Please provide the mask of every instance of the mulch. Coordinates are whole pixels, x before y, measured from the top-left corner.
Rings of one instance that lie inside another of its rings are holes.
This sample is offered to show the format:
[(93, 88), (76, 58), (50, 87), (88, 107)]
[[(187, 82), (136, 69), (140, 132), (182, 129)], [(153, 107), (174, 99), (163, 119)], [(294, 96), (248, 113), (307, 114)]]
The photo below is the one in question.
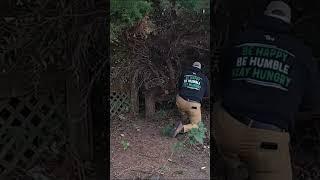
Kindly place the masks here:
[[(179, 116), (174, 112), (166, 112), (166, 115), (161, 117), (155, 117), (151, 119), (146, 119), (142, 117), (137, 118), (131, 117), (128, 115), (121, 115), (118, 117), (112, 119), (111, 126), (111, 170), (110, 168), (111, 179), (180, 179), (210, 179), (210, 150), (208, 146), (210, 147), (209, 140), (206, 138), (204, 145), (196, 145), (185, 147), (179, 151), (174, 151), (172, 146), (180, 140), (186, 137), (186, 135), (181, 135), (177, 138), (173, 138), (165, 136), (160, 131), (168, 124), (179, 120)], [(209, 113), (205, 112), (203, 120), (209, 135)], [(128, 148), (125, 150), (121, 142), (125, 139), (129, 144)]]

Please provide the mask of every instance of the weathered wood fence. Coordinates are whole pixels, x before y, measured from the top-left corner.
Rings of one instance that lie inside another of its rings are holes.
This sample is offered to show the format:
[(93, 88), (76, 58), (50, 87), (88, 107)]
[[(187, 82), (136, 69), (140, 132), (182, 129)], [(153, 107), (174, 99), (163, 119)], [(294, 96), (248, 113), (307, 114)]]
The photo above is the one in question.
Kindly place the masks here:
[(130, 105), (131, 107), (130, 98), (130, 94), (126, 92), (123, 92), (115, 91), (110, 93), (110, 113), (111, 117), (113, 117), (122, 113), (125, 113), (130, 111)]
[(47, 146), (59, 141), (56, 134), (57, 130), (65, 134), (69, 142), (75, 145), (81, 157), (90, 158), (92, 148), (88, 126), (88, 119), (85, 123), (81, 117), (80, 96), (79, 88), (75, 84), (71, 73), (65, 72), (46, 72), (41, 74), (36, 93), (34, 90), (29, 73), (12, 73), (0, 74), (0, 167), (0, 179), (13, 170), (17, 168), (25, 169), (31, 167), (39, 155), (39, 151)]

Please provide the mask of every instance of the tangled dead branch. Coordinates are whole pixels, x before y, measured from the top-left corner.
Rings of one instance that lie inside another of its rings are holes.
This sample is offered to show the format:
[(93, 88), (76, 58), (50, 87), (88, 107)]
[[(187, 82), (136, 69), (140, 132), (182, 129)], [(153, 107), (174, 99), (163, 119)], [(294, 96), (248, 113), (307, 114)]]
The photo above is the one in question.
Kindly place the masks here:
[[(209, 59), (205, 59), (209, 54), (209, 33), (202, 33), (208, 29), (196, 28), (192, 29), (189, 27), (201, 27), (205, 24), (209, 25), (208, 18), (198, 17), (191, 13), (182, 13), (180, 17), (174, 13), (160, 14), (155, 13), (151, 16), (147, 16), (140, 21), (133, 27), (125, 31), (123, 38), (123, 43), (129, 45), (121, 48), (129, 48), (129, 53), (128, 60), (117, 65), (114, 65), (112, 74), (118, 74), (118, 76), (111, 76), (111, 79), (119, 78), (120, 74), (114, 71), (129, 72), (128, 74), (122, 75), (123, 79), (134, 79), (132, 80), (122, 80), (122, 82), (133, 82), (138, 84), (130, 87), (140, 92), (148, 91), (154, 88), (160, 88), (162, 92), (167, 91), (171, 92), (175, 91), (176, 83), (181, 71), (183, 64), (187, 64), (194, 60), (194, 58), (204, 60), (204, 63), (209, 64)], [(121, 84), (115, 84), (117, 83), (111, 85), (111, 87), (122, 86)], [(131, 89), (131, 94), (137, 94), (132, 91)], [(113, 54), (117, 54), (116, 50)], [(116, 59), (112, 59), (112, 61), (116, 61)], [(114, 82), (119, 82), (119, 80)]]
[[(74, 76), (74, 83), (79, 87), (81, 92), (82, 120), (87, 121), (90, 119), (89, 106), (92, 89), (96, 81), (103, 78), (102, 77), (107, 65), (107, 39), (105, 35), (108, 28), (106, 24), (105, 18), (107, 14), (107, 9), (103, 9), (92, 12), (84, 7), (93, 9), (97, 1), (87, 0), (83, 0), (72, 2), (63, 0), (59, 1), (29, 1), (21, 0), (17, 8), (18, 16), (14, 17), (9, 16), (0, 18), (0, 39), (1, 43), (0, 50), (0, 69), (1, 73), (28, 72), (27, 78), (32, 86), (28, 88), (27, 94), (31, 92), (37, 94), (39, 87), (40, 73), (47, 71), (65, 71), (72, 72)], [(74, 154), (69, 154), (74, 168), (70, 169), (79, 173), (77, 179), (84, 179), (83, 165), (79, 157), (75, 157)], [(88, 121), (87, 128), (90, 128)]]

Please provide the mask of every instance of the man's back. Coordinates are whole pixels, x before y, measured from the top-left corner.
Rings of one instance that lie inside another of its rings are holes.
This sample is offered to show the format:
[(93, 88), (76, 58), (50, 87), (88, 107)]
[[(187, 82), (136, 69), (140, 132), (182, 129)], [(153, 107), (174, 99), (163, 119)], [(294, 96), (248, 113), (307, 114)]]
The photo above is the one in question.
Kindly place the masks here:
[(319, 92), (316, 88), (317, 81), (316, 68), (312, 61), (312, 56), (311, 51), (301, 42), (294, 38), (289, 36), (289, 27), (291, 23), (291, 9), (289, 5), (282, 1), (271, 1), (267, 6), (262, 17), (251, 27), (247, 31), (240, 34), (239, 38), (234, 41), (227, 52), (223, 71), (225, 74), (224, 79), (223, 104), (217, 102), (214, 107), (213, 119), (216, 121), (214, 127), (216, 144), (226, 156), (238, 157), (248, 164), (249, 174), (249, 179), (260, 180), (293, 180), (289, 143), (290, 145), (290, 124), (304, 99), (304, 95), (310, 95), (315, 102), (319, 103), (318, 96), (311, 96)]
[(179, 80), (178, 87), (179, 85), (179, 94), (182, 98), (187, 99), (201, 103), (202, 99), (204, 96), (208, 96), (208, 80), (206, 76), (202, 73), (200, 69), (193, 67), (192, 68), (185, 70), (182, 74)]
[(282, 128), (286, 128), (297, 111), (308, 86), (313, 83), (312, 76), (315, 67), (312, 63), (312, 56), (311, 51), (298, 40), (289, 36), (289, 25), (275, 18), (264, 16), (255, 23), (255, 26), (240, 34), (238, 39), (232, 43), (231, 49), (228, 49), (225, 60), (225, 70), (223, 99), (223, 103), (226, 109), (232, 110), (234, 112), (239, 112), (248, 117), (262, 122), (274, 124)]
[(192, 67), (186, 70), (182, 73), (178, 82), (178, 86), (179, 92), (176, 97), (176, 104), (184, 120), (189, 117), (191, 123), (183, 125), (181, 121), (175, 127), (172, 132), (172, 137), (175, 137), (180, 131), (187, 132), (194, 128), (198, 128), (198, 126), (201, 121), (201, 102), (203, 97), (208, 95), (208, 80), (206, 76), (201, 72), (201, 63), (197, 61), (193, 63)]

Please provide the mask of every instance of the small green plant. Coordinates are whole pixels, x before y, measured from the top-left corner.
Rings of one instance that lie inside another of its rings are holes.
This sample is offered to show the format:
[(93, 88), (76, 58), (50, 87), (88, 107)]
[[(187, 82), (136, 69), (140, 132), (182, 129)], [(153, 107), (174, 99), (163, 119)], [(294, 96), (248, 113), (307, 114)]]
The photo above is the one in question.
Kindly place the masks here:
[(184, 142), (180, 141), (177, 142), (172, 145), (172, 149), (175, 153), (176, 152), (183, 150), (184, 146)]
[(162, 119), (166, 117), (167, 113), (166, 110), (162, 109), (160, 109), (156, 114), (158, 118)]
[(129, 146), (129, 142), (126, 140), (122, 140), (121, 143), (125, 151), (126, 150), (127, 150)]
[(170, 136), (172, 131), (174, 127), (172, 124), (167, 124), (162, 130), (162, 135), (166, 136)]
[[(186, 143), (193, 144), (198, 143), (196, 142), (203, 144), (204, 138), (205, 138), (205, 134), (207, 131), (207, 130), (202, 122), (201, 121), (198, 125), (198, 128), (192, 128), (188, 134), (188, 138), (185, 138), (184, 140), (176, 142), (177, 143), (172, 144), (171, 149), (171, 154), (170, 156), (164, 165), (159, 169), (159, 173), (163, 174), (165, 170), (166, 167), (167, 169), (167, 163), (169, 162), (173, 162), (172, 158), (174, 153), (176, 153), (183, 150), (186, 144)], [(163, 128), (162, 133), (165, 134), (170, 133), (173, 128), (173, 126), (169, 124)], [(181, 174), (183, 173), (182, 171)]]
[(203, 122), (201, 122), (198, 124), (198, 128), (192, 128), (188, 134), (189, 139), (189, 143), (192, 144), (196, 144), (197, 142), (201, 144), (203, 144), (204, 138), (205, 138), (205, 134), (207, 131), (207, 130), (204, 125)]

